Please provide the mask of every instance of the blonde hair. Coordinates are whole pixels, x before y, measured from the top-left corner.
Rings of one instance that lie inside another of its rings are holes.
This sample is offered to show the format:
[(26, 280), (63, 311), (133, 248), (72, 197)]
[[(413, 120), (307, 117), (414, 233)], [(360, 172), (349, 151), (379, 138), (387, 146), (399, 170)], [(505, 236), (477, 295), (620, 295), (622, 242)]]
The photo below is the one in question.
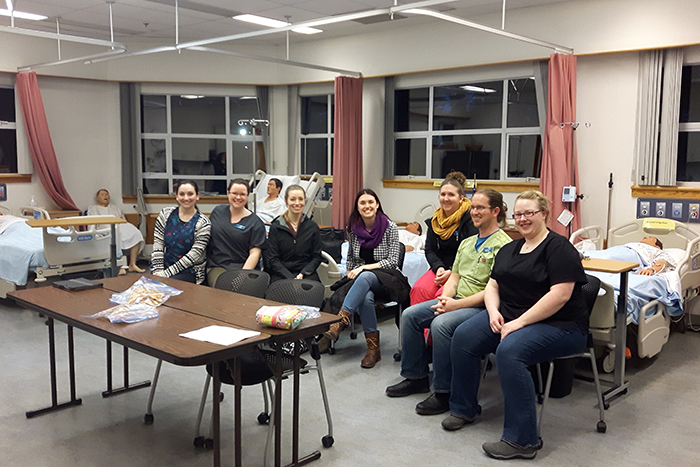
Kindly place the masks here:
[(526, 190), (518, 195), (516, 198), (516, 204), (519, 199), (532, 200), (536, 202), (538, 210), (546, 213), (545, 220), (546, 224), (549, 220), (550, 212), (550, 202), (546, 196), (541, 192), (537, 190)]

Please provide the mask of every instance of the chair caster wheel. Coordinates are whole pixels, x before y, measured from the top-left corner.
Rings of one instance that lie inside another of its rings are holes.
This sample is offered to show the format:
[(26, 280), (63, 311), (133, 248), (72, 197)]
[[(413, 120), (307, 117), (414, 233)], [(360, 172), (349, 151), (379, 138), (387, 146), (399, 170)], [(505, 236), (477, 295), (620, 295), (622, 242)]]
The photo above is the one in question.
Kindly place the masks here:
[(328, 435), (327, 435), (322, 438), (322, 443), (323, 447), (327, 448), (331, 447), (334, 443), (334, 439), (332, 436)]
[(204, 447), (205, 442), (205, 438), (203, 436), (199, 436), (194, 438), (194, 445), (196, 448), (200, 448)]
[(214, 440), (209, 438), (205, 439), (205, 448), (208, 450), (213, 450), (214, 446)]
[(149, 413), (148, 413), (144, 415), (144, 422), (146, 425), (150, 425), (153, 424), (154, 418), (153, 414)]
[(603, 421), (599, 421), (597, 424), (597, 432), (601, 433), (605, 433), (607, 429), (607, 426), (605, 422)]
[(393, 355), (393, 357), (394, 361), (398, 362), (401, 361), (401, 354), (398, 352)]
[(353, 332), (350, 333), (350, 338), (352, 339), (356, 339), (357, 337), (357, 333), (353, 331)]
[(262, 412), (258, 415), (257, 419), (258, 423), (262, 425), (268, 425), (269, 423), (270, 417), (267, 413), (263, 412)]
[(330, 355), (334, 355), (336, 353), (336, 349), (333, 347), (329, 347), (327, 353)]

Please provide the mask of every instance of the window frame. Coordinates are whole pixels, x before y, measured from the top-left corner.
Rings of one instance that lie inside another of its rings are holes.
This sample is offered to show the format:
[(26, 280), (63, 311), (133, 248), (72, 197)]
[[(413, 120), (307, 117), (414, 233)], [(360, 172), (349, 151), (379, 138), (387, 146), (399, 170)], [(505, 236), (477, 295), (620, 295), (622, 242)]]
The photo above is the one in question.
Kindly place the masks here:
[[(680, 111), (679, 113), (679, 125), (678, 132), (680, 141), (680, 133), (700, 133), (700, 121), (696, 122), (680, 122)], [(683, 187), (687, 187), (700, 188), (700, 181), (682, 181), (676, 180), (676, 186)], [(700, 62), (690, 62), (688, 63), (683, 63), (682, 67), (700, 67)], [(676, 161), (676, 171), (678, 171), (678, 161)], [(682, 96), (681, 99), (682, 102)]]
[[(324, 173), (319, 175), (332, 176), (332, 159), (333, 153), (334, 131), (333, 125), (334, 121), (333, 111), (334, 101), (334, 93), (323, 93), (319, 94), (299, 95), (299, 116), (300, 120), (298, 140), (299, 162), (299, 171), (300, 175), (306, 175), (310, 176), (314, 173), (308, 173), (304, 163), (305, 159), (302, 149), (307, 146), (301, 142), (311, 139), (325, 139), (327, 143), (326, 165), (328, 173)], [(303, 134), (302, 131), (305, 126), (303, 122), (304, 115), (303, 110), (302, 99), (326, 96), (327, 115), (326, 124), (326, 133), (315, 133)]]

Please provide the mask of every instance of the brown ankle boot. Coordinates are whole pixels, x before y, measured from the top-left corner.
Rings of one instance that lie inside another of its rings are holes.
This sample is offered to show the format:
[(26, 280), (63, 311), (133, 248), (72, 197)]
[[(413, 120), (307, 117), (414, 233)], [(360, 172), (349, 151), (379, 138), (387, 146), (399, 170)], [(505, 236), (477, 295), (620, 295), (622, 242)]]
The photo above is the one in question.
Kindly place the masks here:
[(380, 344), (379, 337), (379, 331), (375, 331), (377, 332), (365, 333), (365, 337), (367, 344), (368, 349), (366, 356), (362, 359), (361, 364), (361, 368), (373, 368), (377, 362), (381, 360)]
[(324, 333), (324, 337), (326, 337), (332, 341), (332, 342), (336, 342), (338, 339), (341, 331), (350, 325), (351, 314), (345, 310), (341, 309), (337, 316), (341, 318), (341, 321), (334, 323), (330, 325), (329, 330)]

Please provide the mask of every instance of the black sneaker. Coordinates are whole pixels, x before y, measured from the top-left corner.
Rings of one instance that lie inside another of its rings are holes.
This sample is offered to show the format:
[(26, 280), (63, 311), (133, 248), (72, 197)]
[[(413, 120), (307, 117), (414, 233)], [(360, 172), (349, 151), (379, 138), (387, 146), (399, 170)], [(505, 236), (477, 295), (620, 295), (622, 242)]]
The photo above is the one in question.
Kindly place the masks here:
[(515, 459), (535, 459), (538, 447), (531, 447), (523, 448), (514, 446), (502, 440), (501, 441), (492, 443), (484, 443), (482, 447), (486, 454), (493, 458), (502, 460)]
[(428, 377), (425, 377), (417, 380), (413, 380), (405, 379), (399, 383), (386, 388), (386, 395), (390, 397), (403, 397), (419, 393), (426, 393), (430, 391), (430, 387)]
[(425, 400), (417, 404), (415, 409), (418, 414), (423, 415), (435, 415), (444, 413), (449, 411), (449, 401), (450, 393), (433, 393)]

